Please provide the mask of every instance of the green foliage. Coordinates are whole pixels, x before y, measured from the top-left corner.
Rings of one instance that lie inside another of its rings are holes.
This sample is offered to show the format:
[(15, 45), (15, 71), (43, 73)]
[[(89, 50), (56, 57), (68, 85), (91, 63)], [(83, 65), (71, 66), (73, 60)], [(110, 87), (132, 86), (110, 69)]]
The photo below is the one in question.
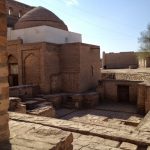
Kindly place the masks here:
[(141, 37), (139, 38), (139, 42), (141, 46), (140, 47), (139, 54), (138, 52), (138, 57), (143, 58), (150, 57), (150, 23), (147, 27), (147, 30), (142, 32), (141, 33)]

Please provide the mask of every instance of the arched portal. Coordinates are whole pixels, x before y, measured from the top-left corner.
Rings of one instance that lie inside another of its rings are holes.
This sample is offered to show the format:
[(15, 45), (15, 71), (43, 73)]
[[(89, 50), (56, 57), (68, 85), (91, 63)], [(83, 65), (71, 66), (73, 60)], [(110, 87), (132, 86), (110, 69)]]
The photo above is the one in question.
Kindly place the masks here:
[(17, 60), (14, 56), (10, 55), (8, 58), (8, 62), (9, 74), (9, 85), (12, 86), (17, 86), (18, 84), (18, 61)]

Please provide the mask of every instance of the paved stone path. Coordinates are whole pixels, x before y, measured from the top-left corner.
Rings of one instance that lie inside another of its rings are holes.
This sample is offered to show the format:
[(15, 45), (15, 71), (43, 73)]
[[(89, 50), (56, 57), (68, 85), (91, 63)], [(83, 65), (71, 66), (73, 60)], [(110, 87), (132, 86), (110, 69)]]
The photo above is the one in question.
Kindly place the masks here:
[(72, 141), (73, 143), (73, 137), (72, 133), (64, 131), (60, 129), (50, 127), (34, 123), (24, 122), (23, 120), (21, 121), (17, 120), (19, 121), (10, 120), (9, 122), (10, 130), (10, 143), (2, 144), (0, 146), (0, 150), (72, 150), (73, 148)]
[[(63, 130), (72, 132), (73, 133), (82, 134), (83, 136), (84, 141), (89, 141), (85, 144), (86, 146), (86, 148), (84, 146), (82, 143), (80, 138), (77, 138), (74, 142), (75, 147), (80, 147), (81, 145), (81, 150), (83, 149), (93, 149), (91, 148), (90, 148), (90, 144), (92, 144), (91, 140), (89, 140), (89, 136), (90, 138), (94, 137), (101, 138), (105, 140), (110, 140), (114, 142), (115, 143), (119, 142), (117, 146), (112, 148), (110, 145), (106, 145), (101, 142), (102, 144), (97, 144), (100, 148), (100, 145), (101, 145), (107, 148), (106, 149), (121, 149), (121, 147), (139, 147), (141, 146), (147, 148), (149, 145), (150, 147), (150, 130), (148, 130), (145, 132), (144, 132), (136, 127), (131, 127), (124, 125), (123, 129), (121, 126), (114, 127), (116, 126), (110, 125), (110, 126), (101, 124), (93, 125), (81, 122), (72, 121), (68, 121), (59, 119), (50, 118), (25, 115), (14, 113), (10, 113), (10, 118), (11, 120), (28, 122), (29, 123), (35, 123), (37, 124), (55, 128)], [(101, 147), (101, 150), (106, 150), (104, 149), (106, 148), (103, 149)], [(135, 149), (131, 148), (129, 149), (133, 150)], [(98, 138), (97, 141), (100, 141)], [(141, 147), (140, 150), (142, 150)], [(85, 140), (84, 138), (85, 136)]]

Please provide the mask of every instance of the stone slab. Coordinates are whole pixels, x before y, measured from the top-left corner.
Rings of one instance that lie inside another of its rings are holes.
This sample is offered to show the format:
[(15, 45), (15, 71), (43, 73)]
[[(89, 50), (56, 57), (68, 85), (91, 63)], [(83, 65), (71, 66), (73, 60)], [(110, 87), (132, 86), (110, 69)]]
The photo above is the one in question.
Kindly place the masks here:
[[(25, 115), (13, 113), (10, 113), (10, 119), (15, 120), (30, 122), (38, 124), (41, 124), (46, 126), (53, 127), (67, 131), (74, 132), (82, 134), (96, 136), (112, 140), (114, 140), (122, 142), (126, 142), (139, 145), (145, 146), (150, 145), (150, 139), (149, 141), (150, 135), (150, 134), (146, 132), (146, 133), (139, 132), (136, 128), (133, 128), (133, 130), (129, 130), (127, 125), (127, 128), (114, 128), (106, 126), (101, 126), (101, 123), (98, 127), (98, 125), (91, 125), (83, 123), (73, 121), (69, 121), (58, 119), (43, 117), (35, 117), (37, 116), (31, 117), (30, 115)], [(31, 119), (32, 118), (32, 121)]]

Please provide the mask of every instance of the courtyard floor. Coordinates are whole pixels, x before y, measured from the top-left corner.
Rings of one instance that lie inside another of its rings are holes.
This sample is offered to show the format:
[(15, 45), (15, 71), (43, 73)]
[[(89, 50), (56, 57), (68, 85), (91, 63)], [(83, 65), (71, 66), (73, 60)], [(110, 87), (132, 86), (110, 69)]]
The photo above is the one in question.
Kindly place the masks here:
[(150, 112), (145, 117), (137, 114), (136, 108), (134, 105), (107, 103), (106, 105), (105, 103), (100, 105), (93, 109), (83, 110), (65, 109), (61, 109), (57, 110), (57, 115), (58, 119), (54, 118), (41, 117), (32, 115), (22, 114), (10, 112), (10, 134), (11, 132), (10, 141), (10, 145), (6, 145), (0, 146), (0, 150), (63, 150), (149, 150), (150, 142)]
[(81, 122), (89, 124), (98, 124), (96, 125), (104, 124), (118, 125), (122, 125), (121, 126), (129, 124), (130, 127), (136, 127), (140, 122), (144, 116), (139, 115), (137, 112), (136, 106), (134, 105), (125, 104), (117, 103), (103, 103), (93, 109), (78, 110), (70, 109), (60, 109), (56, 111), (57, 117), (61, 119), (70, 120), (78, 122)]

